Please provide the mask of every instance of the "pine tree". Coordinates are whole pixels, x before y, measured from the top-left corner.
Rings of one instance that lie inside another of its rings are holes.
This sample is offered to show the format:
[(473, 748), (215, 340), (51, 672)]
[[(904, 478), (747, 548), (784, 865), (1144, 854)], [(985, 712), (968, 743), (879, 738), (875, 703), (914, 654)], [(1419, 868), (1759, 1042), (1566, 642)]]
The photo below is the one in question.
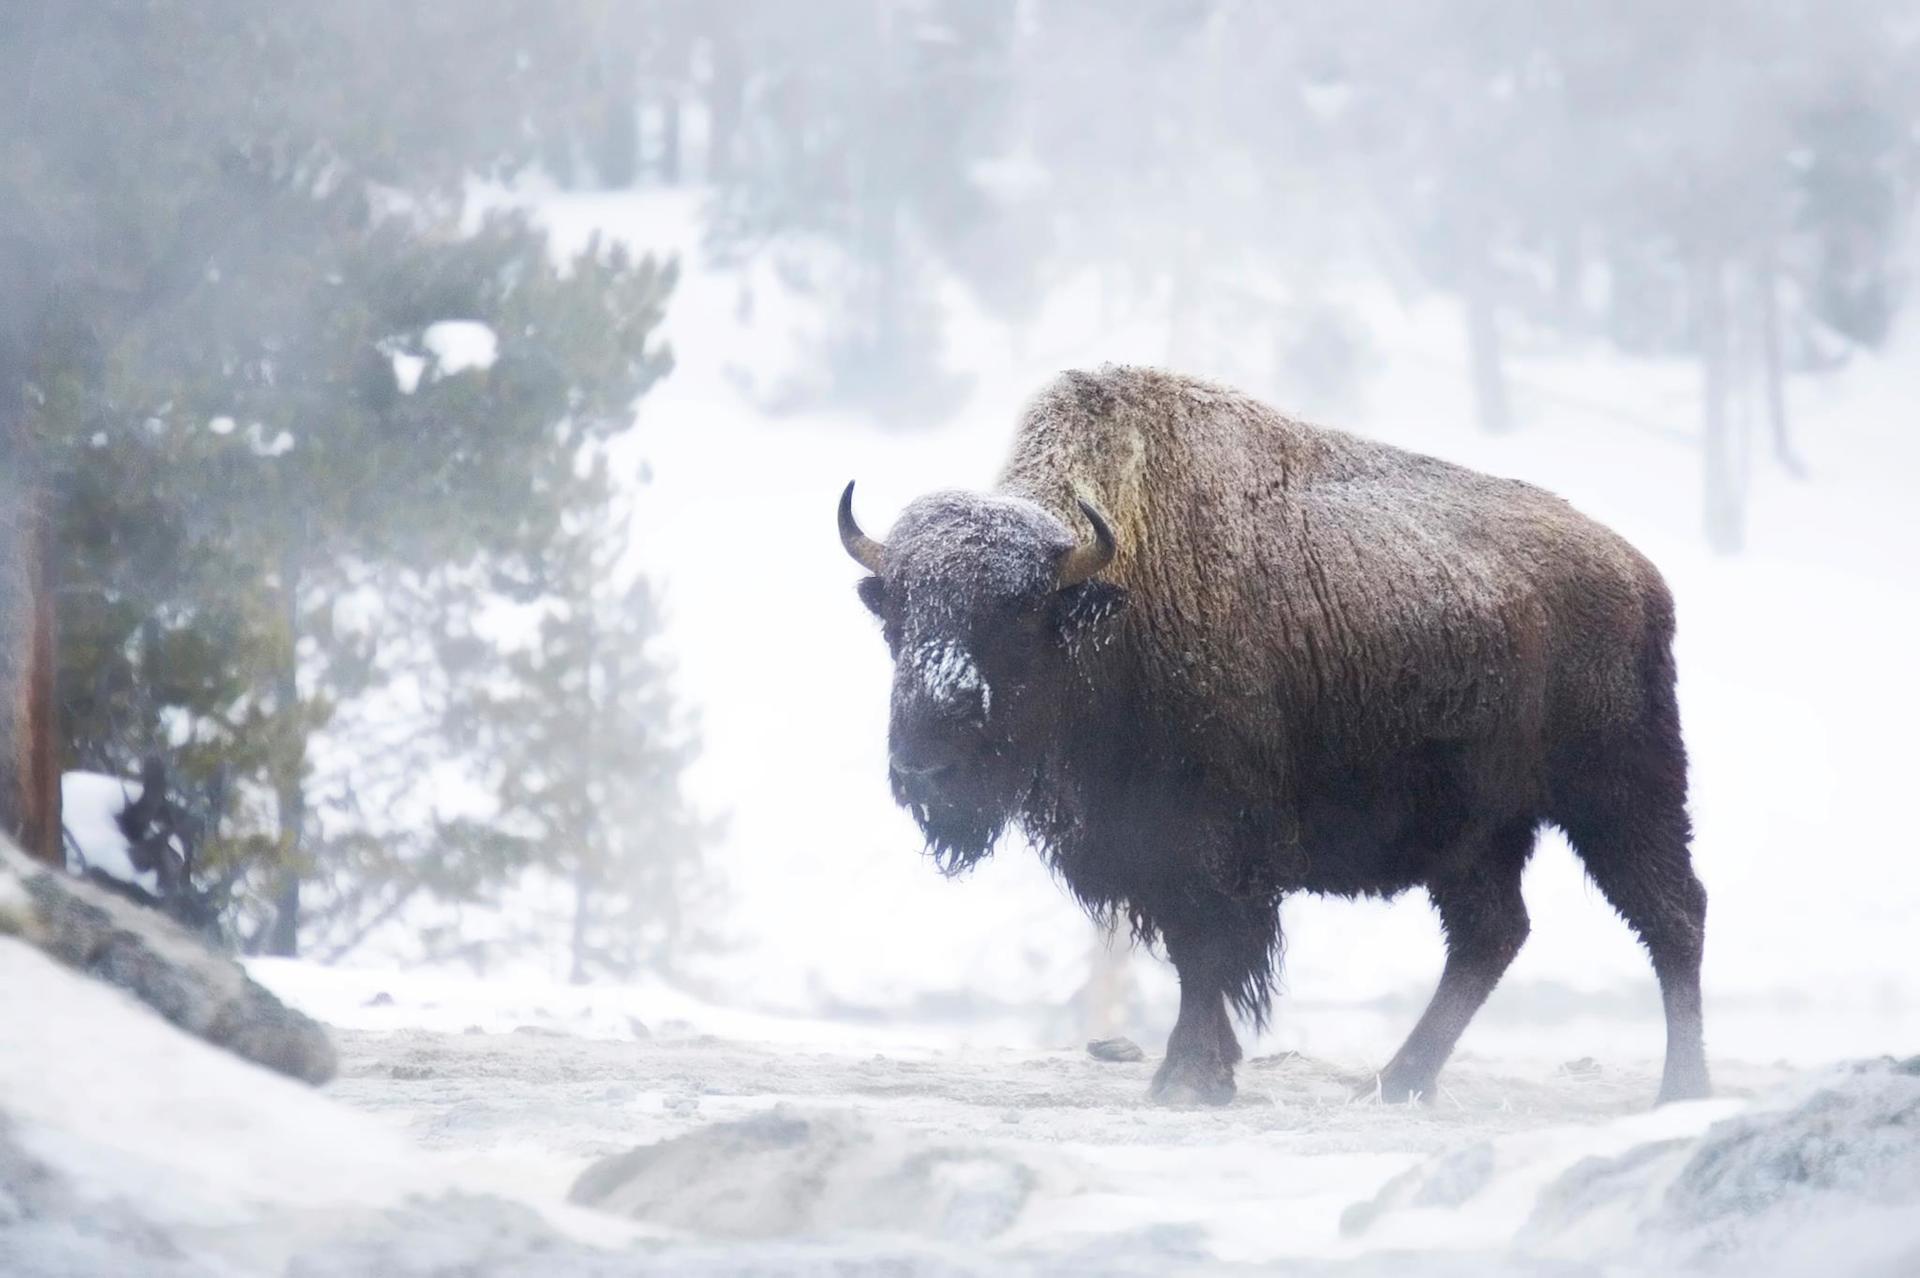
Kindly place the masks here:
[(659, 599), (649, 581), (623, 570), (625, 521), (611, 494), (604, 453), (587, 465), (584, 485), (602, 495), (568, 520), (546, 552), (547, 589), (531, 634), (508, 653), (499, 675), (465, 709), (466, 736), (490, 765), (500, 808), (490, 824), (520, 846), (523, 874), (503, 877), (492, 886), (504, 892), (535, 878), (563, 884), (567, 895), (568, 973), (576, 983), (598, 975), (629, 977), (644, 969), (663, 970), (713, 938), (703, 916), (712, 885), (701, 856), (712, 830), (683, 797), (682, 774), (695, 752), (691, 731), (672, 699), (668, 668), (655, 650), (661, 625)]
[[(317, 776), (308, 746), (345, 706), (392, 689), (419, 626), (530, 579), (529, 565), (578, 493), (566, 466), (581, 444), (630, 426), (633, 401), (669, 364), (651, 337), (672, 273), (599, 246), (572, 271), (551, 262), (544, 237), (524, 219), (499, 217), (471, 235), (458, 228), (461, 183), (472, 173), (508, 173), (578, 133), (573, 63), (591, 55), (599, 5), (480, 0), (472, 5), (300, 6), (105, 0), (0, 14), (0, 47), (20, 92), (0, 94), (0, 210), (6, 262), (31, 265), (34, 279), (9, 278), (0, 424), (33, 444), (33, 464), (49, 476), (61, 616), (61, 717), (68, 760), (124, 772), (155, 747), (169, 752), (169, 776), (232, 796), (207, 866), (245, 869), (241, 904), (253, 945), (284, 953), (297, 945), (303, 879), (345, 900), (334, 850), (372, 846), (342, 832), (353, 787)], [(483, 325), (500, 349), (490, 366), (454, 371), (436, 363), (428, 337), (441, 320)], [(343, 599), (379, 602), (342, 617)], [(410, 395), (396, 369), (422, 373)]]
[[(152, 409), (103, 423), (72, 459), (65, 579), (76, 599), (68, 624), (69, 739), (80, 757), (138, 756), (168, 734), (188, 777), (221, 769), (252, 786), (260, 816), (236, 811), (226, 852), (276, 860), (273, 907), (254, 943), (271, 952), (291, 951), (299, 913), (298, 886), (317, 858), (308, 742), (341, 704), (417, 673), (380, 651), (497, 589), (542, 590), (540, 556), (570, 511), (601, 497), (577, 483), (570, 468), (577, 449), (629, 427), (632, 400), (669, 367), (667, 354), (650, 341), (672, 276), (651, 262), (596, 248), (565, 274), (549, 260), (544, 237), (518, 219), (498, 219), (470, 238), (424, 239), (413, 226), (348, 220), (344, 226), (297, 193), (259, 257), (241, 247), (219, 259), (219, 286), (192, 292), (116, 375)], [(445, 372), (427, 343), (435, 324), (455, 318), (498, 345), (490, 365)], [(337, 615), (342, 599), (378, 594), (356, 619)], [(287, 310), (263, 315), (258, 302), (281, 288)]]

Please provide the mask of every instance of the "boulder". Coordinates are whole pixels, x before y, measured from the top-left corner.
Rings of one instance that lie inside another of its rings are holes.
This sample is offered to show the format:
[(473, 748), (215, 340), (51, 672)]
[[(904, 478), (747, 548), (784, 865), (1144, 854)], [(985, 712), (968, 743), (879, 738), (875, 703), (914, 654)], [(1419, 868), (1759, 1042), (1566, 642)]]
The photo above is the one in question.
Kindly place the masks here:
[(179, 1028), (267, 1068), (316, 1085), (331, 1079), (336, 1069), (336, 1053), (321, 1024), (288, 1007), (248, 976), (238, 962), (162, 915), (25, 856), (0, 839), (0, 935), (15, 937), (68, 967), (127, 991)]

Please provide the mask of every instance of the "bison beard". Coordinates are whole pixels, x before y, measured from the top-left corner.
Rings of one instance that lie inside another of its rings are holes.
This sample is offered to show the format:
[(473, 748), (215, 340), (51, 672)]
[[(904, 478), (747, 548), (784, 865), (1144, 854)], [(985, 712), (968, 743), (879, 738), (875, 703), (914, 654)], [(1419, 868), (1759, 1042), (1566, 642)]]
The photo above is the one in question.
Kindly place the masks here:
[(897, 785), (893, 788), (895, 800), (912, 814), (925, 839), (927, 852), (945, 877), (959, 877), (990, 854), (1011, 819), (1006, 812), (949, 800), (916, 801), (906, 797)]
[(1378, 1080), (1386, 1099), (1428, 1096), (1456, 1041), (1521, 947), (1530, 927), (1519, 884), (1540, 825), (1560, 826), (1598, 887), (1645, 943), (1662, 990), (1668, 1033), (1662, 1100), (1707, 1094), (1699, 988), (1706, 896), (1690, 865), (1685, 760), (1674, 693), (1672, 601), (1656, 569), (1621, 539), (1542, 490), (1297, 422), (1225, 389), (1145, 368), (1062, 374), (1030, 406), (994, 493), (935, 492), (909, 505), (883, 543), (862, 533), (843, 493), (839, 527), (846, 550), (871, 572), (858, 593), (881, 623), (896, 664), (889, 739), (894, 798), (912, 811), (943, 873), (972, 867), (1016, 823), (1090, 912), (1128, 919), (1141, 941), (1161, 944), (1180, 976), (1181, 1008), (1151, 1094), (1167, 1102), (1228, 1101), (1239, 1050), (1228, 1009), (1263, 1023), (1282, 946), (1277, 907), (1288, 892), (1388, 896), (1423, 886), (1447, 933), (1447, 960), (1431, 1004)]

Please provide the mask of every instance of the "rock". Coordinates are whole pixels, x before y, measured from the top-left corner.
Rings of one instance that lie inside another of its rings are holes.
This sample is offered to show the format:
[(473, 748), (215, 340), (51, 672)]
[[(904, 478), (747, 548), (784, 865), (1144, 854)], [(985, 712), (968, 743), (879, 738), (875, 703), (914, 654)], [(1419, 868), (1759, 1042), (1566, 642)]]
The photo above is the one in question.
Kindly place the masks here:
[(1599, 1063), (1593, 1057), (1584, 1057), (1565, 1062), (1557, 1068), (1556, 1073), (1563, 1076), (1574, 1077), (1598, 1077), (1603, 1071)]
[(382, 1007), (394, 1005), (395, 1000), (391, 994), (381, 990), (375, 994), (364, 1003), (364, 1007)]
[(1372, 1199), (1350, 1205), (1341, 1216), (1341, 1232), (1349, 1237), (1362, 1234), (1386, 1213), (1402, 1209), (1431, 1207), (1456, 1208), (1481, 1192), (1492, 1178), (1496, 1164), (1492, 1146), (1480, 1141), (1405, 1171), (1385, 1184)]
[(338, 1068), (334, 1049), (321, 1025), (282, 1003), (248, 976), (239, 963), (156, 911), (135, 904), (60, 871), (33, 861), (0, 839), (0, 935), (12, 935), (68, 967), (124, 989), (179, 1028), (263, 1066), (313, 1084), (327, 1082)]
[(1089, 1055), (1098, 1060), (1109, 1062), (1137, 1062), (1145, 1060), (1145, 1054), (1137, 1044), (1124, 1036), (1090, 1041), (1086, 1049)]
[(1038, 1182), (1035, 1170), (1010, 1153), (987, 1145), (957, 1145), (883, 1127), (852, 1111), (804, 1111), (782, 1106), (744, 1120), (715, 1124), (596, 1163), (577, 1178), (570, 1201), (654, 1224), (734, 1239), (813, 1235), (847, 1229), (879, 1229), (955, 1242), (979, 1242), (1003, 1234), (1019, 1217)]
[(637, 1017), (627, 1016), (629, 1029), (635, 1040), (644, 1042), (652, 1040), (652, 1033), (648, 1026)]
[(1856, 1067), (1786, 1111), (1746, 1114), (1717, 1125), (1700, 1141), (1643, 1230), (1675, 1239), (1685, 1254), (1705, 1257), (1741, 1246), (1756, 1258), (1779, 1253), (1791, 1234), (1796, 1250), (1821, 1252), (1837, 1262), (1825, 1272), (1864, 1272), (1869, 1266), (1840, 1259), (1884, 1248), (1908, 1262), (1884, 1272), (1920, 1273), (1920, 1076), (1913, 1069), (1890, 1063)]
[(143, 1278), (200, 1278), (212, 1274), (282, 1273), (292, 1278), (443, 1278), (451, 1273), (477, 1276), (540, 1275), (544, 1278), (624, 1278), (673, 1272), (667, 1264), (649, 1266), (642, 1255), (604, 1251), (559, 1234), (524, 1202), (453, 1192), (411, 1196), (390, 1206), (344, 1205), (323, 1212), (246, 1204), (215, 1215), (216, 1227), (169, 1218), (165, 1194), (103, 1195), (95, 1185), (41, 1159), (16, 1137), (8, 1120), (0, 1113), (0, 1253), (7, 1278), (73, 1278), (77, 1275), (139, 1275)]
[(1521, 1238), (1530, 1249), (1561, 1254), (1602, 1255), (1668, 1272), (1702, 1265), (1717, 1273), (1887, 1275), (1920, 1273), (1920, 1088), (1920, 1063), (1885, 1061), (1856, 1065), (1722, 1121), (1691, 1141), (1649, 1142), (1615, 1157), (1587, 1159), (1544, 1190)]
[[(9, 1278), (280, 1276), (284, 1278), (445, 1278), (449, 1275), (629, 1278), (642, 1271), (627, 1257), (565, 1238), (528, 1201), (463, 1191), (464, 1180), (398, 1130), (300, 1082), (262, 1069), (169, 1024), (126, 995), (13, 936), (0, 936), (0, 1273)], [(20, 902), (7, 901), (16, 924)]]

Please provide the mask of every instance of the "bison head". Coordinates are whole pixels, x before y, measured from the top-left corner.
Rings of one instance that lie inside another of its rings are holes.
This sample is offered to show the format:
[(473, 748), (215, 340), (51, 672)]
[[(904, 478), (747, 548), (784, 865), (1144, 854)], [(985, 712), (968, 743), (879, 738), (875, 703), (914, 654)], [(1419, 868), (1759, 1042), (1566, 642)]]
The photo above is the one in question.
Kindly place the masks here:
[(1069, 662), (1077, 642), (1124, 604), (1122, 588), (1094, 578), (1117, 553), (1108, 523), (1091, 504), (1078, 503), (1092, 534), (1083, 542), (1059, 518), (1031, 500), (1006, 496), (939, 491), (908, 505), (883, 544), (863, 534), (852, 514), (852, 483), (841, 496), (840, 535), (849, 554), (872, 574), (858, 583), (858, 596), (880, 620), (895, 663), (890, 716), (890, 781), (895, 800), (913, 813), (943, 871), (954, 874), (983, 858), (1024, 802), (1076, 684)]

